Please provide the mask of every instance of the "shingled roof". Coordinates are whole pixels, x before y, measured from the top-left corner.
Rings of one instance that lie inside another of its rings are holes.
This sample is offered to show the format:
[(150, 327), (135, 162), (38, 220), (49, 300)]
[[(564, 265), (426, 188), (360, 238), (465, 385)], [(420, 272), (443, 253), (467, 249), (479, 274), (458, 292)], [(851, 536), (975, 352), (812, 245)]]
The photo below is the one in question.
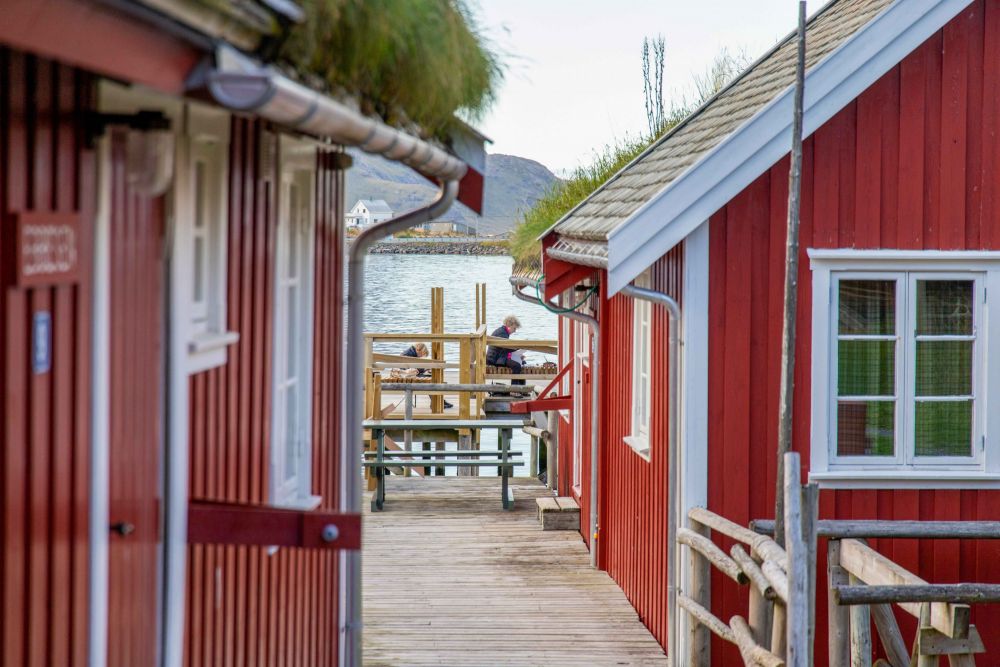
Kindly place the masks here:
[[(556, 232), (560, 239), (547, 252), (554, 257), (562, 256), (577, 263), (599, 266), (607, 262), (607, 237), (644, 204), (660, 192), (794, 83), (796, 46), (793, 32), (754, 64), (737, 79), (670, 131), (555, 224), (546, 234)], [(816, 64), (842, 44), (890, 4), (893, 0), (833, 0), (809, 20), (807, 28), (807, 69)]]

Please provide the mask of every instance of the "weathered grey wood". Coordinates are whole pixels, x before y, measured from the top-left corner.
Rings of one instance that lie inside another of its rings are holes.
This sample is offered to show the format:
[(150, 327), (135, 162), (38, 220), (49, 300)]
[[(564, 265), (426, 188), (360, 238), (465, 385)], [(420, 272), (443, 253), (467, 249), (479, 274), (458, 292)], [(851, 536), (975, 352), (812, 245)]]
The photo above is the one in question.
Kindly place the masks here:
[(761, 593), (766, 599), (773, 600), (777, 595), (773, 587), (762, 571), (760, 567), (740, 544), (734, 544), (730, 550), (730, 554), (734, 561), (736, 562), (757, 591)]
[(534, 438), (539, 438), (543, 439), (548, 437), (548, 432), (540, 428), (534, 426), (526, 425), (522, 429), (525, 433)]
[(937, 667), (939, 663), (937, 656), (929, 655), (920, 652), (919, 633), (926, 629), (934, 630), (931, 626), (932, 610), (930, 603), (923, 603), (919, 605), (918, 619), (918, 641), (915, 642), (913, 654), (914, 660), (911, 657), (911, 667), (915, 664), (915, 667)]
[[(445, 466), (452, 467), (456, 466), (495, 467), (514, 467), (521, 464), (520, 462), (512, 461), (503, 462), (499, 461), (479, 461), (457, 460), (434, 460), (432, 463), (434, 467), (440, 467)], [(392, 460), (390, 465), (393, 467), (423, 467), (429, 464), (425, 461), (412, 461)], [(363, 465), (370, 468), (378, 467), (381, 465), (388, 467), (387, 463), (380, 463), (377, 461), (365, 461)]]
[(483, 428), (495, 429), (512, 428), (522, 428), (525, 420), (521, 418), (485, 419), (445, 419), (395, 419), (365, 420), (362, 426), (366, 429), (401, 430), (410, 429), (416, 430), (437, 428), (442, 429)]
[[(460, 435), (458, 441), (458, 451), (472, 451), (471, 439), (471, 435)], [(457, 469), (457, 475), (461, 477), (468, 476), (472, 476), (473, 466), (459, 466)]]
[(785, 544), (790, 568), (787, 572), (788, 578), (786, 658), (791, 667), (806, 667), (810, 665), (809, 654), (810, 615), (809, 610), (809, 549), (805, 542), (803, 531), (802, 487), (799, 482), (800, 472), (800, 460), (798, 452), (784, 453), (784, 496)]
[(819, 488), (817, 484), (812, 483), (802, 486), (802, 536), (807, 555), (806, 562), (807, 584), (807, 649), (808, 653), (807, 664), (811, 667), (814, 663), (816, 615), (816, 585), (818, 560), (817, 553), (816, 523), (818, 519)]
[(688, 514), (690, 518), (699, 522), (718, 532), (752, 547), (753, 552), (760, 556), (763, 561), (774, 561), (783, 569), (787, 569), (787, 555), (784, 549), (769, 537), (733, 522), (705, 508), (696, 507), (691, 509)]
[(730, 627), (724, 623), (707, 609), (682, 593), (678, 593), (677, 600), (679, 606), (692, 616), (694, 620), (721, 638), (731, 643), (736, 643), (735, 637)]
[(770, 651), (781, 658), (786, 658), (787, 612), (783, 602), (776, 600), (773, 605), (772, 632), (770, 646)]
[[(860, 539), (873, 538), (922, 539), (976, 539), (993, 540), (1000, 539), (1000, 521), (902, 521), (880, 520), (818, 520), (817, 525), (817, 536), (829, 538), (853, 538)], [(765, 535), (772, 535), (774, 530), (774, 521), (769, 519), (758, 519), (751, 523), (753, 531)]]
[[(465, 457), (498, 456), (503, 453), (499, 450), (466, 450), (464, 451), (447, 451), (427, 452), (426, 454), (422, 452), (415, 452), (411, 453), (403, 451), (387, 451), (383, 453), (383, 458), (387, 459), (395, 457), (401, 457), (406, 458), (412, 456), (416, 456), (425, 457), (432, 460), (437, 458), (456, 457)], [(508, 457), (519, 457), (524, 454), (521, 452), (511, 451), (506, 453)], [(371, 459), (377, 457), (377, 452), (365, 452), (364, 454), (366, 459)]]
[(538, 456), (539, 442), (540, 438), (536, 436), (531, 436), (529, 450), (529, 477), (537, 477), (539, 472), (538, 467), (539, 463)]
[(689, 529), (681, 527), (677, 531), (677, 542), (688, 546), (697, 551), (721, 571), (735, 581), (741, 584), (748, 584), (748, 579), (741, 569), (739, 565), (728, 556), (708, 538), (698, 534)]
[[(871, 667), (872, 662), (871, 625), (869, 608), (865, 606), (850, 606), (851, 626), (851, 667)], [(855, 575), (850, 574), (850, 582), (853, 586), (859, 581)], [(840, 555), (843, 557), (843, 547)]]
[(768, 599), (756, 586), (751, 586), (749, 594), (748, 620), (755, 642), (763, 646), (769, 646), (771, 634), (771, 620), (773, 612), (773, 601)]
[[(828, 597), (828, 665), (848, 665), (850, 658), (850, 609), (837, 605), (832, 592)], [(849, 575), (840, 565), (840, 544), (838, 540), (829, 540), (827, 548), (827, 574), (828, 588), (832, 591), (837, 587), (849, 584)]]
[(551, 409), (547, 414), (547, 431), (551, 434), (549, 438), (545, 439), (546, 449), (546, 485), (548, 489), (558, 490), (558, 452), (560, 417), (557, 411)]
[[(407, 391), (404, 395), (404, 401), (405, 405), (404, 412), (405, 419), (410, 420), (413, 418), (413, 395), (411, 391)], [(404, 441), (405, 449), (412, 450), (413, 438), (413, 430), (406, 430), (404, 433)]]
[(1000, 603), (1000, 584), (959, 583), (957, 584), (918, 584), (855, 586), (840, 586), (834, 589), (831, 596), (839, 605), (875, 604), (880, 603), (910, 603), (931, 602), (954, 603)]
[(888, 657), (888, 661), (891, 667), (909, 667), (909, 653), (890, 604), (871, 604), (869, 609), (882, 645)]
[[(841, 543), (841, 563), (850, 573), (869, 585), (927, 585), (925, 581), (856, 539), (843, 539)], [(968, 630), (969, 608), (966, 604), (930, 603), (930, 625), (948, 636), (957, 638), (965, 636)], [(898, 605), (915, 617), (920, 613), (920, 604), (903, 602)]]
[(785, 571), (772, 561), (764, 561), (760, 568), (777, 596), (785, 605), (789, 595), (789, 586), (788, 577)]
[[(711, 607), (711, 567), (709, 562), (699, 554), (695, 549), (688, 548), (689, 578), (686, 592), (690, 599), (706, 609)], [(686, 664), (692, 667), (709, 667), (711, 659), (711, 638), (709, 630), (704, 626), (698, 623), (689, 623), (687, 637), (688, 655)], [(695, 520), (690, 521), (691, 530), (708, 539), (710, 532), (707, 526)]]
[(746, 620), (737, 615), (731, 618), (730, 623), (734, 638), (746, 665), (752, 666), (759, 665), (766, 667), (782, 667), (786, 664), (784, 660), (766, 649), (755, 642), (750, 628)]
[(918, 649), (921, 655), (959, 655), (985, 653), (986, 649), (979, 633), (975, 626), (970, 626), (968, 636), (964, 638), (950, 638), (932, 628), (920, 628), (918, 635)]

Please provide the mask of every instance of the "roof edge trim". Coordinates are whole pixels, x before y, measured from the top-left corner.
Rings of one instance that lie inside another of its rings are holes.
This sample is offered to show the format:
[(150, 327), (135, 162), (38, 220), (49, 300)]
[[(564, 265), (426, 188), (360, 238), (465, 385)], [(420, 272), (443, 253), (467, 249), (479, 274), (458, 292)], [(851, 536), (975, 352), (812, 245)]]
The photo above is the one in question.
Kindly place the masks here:
[[(609, 296), (615, 294), (657, 259), (676, 245), (732, 198), (791, 150), (792, 90), (790, 86), (645, 204), (609, 234), (608, 249)], [(806, 78), (803, 126), (804, 136), (808, 136), (969, 5), (973, 0), (898, 0), (870, 21), (808, 72)]]

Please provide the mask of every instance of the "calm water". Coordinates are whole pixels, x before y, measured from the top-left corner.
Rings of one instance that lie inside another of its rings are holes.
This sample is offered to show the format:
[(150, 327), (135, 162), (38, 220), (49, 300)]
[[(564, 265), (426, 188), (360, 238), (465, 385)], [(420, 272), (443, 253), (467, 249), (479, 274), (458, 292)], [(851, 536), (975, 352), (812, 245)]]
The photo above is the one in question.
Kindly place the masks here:
[[(430, 332), (430, 291), (432, 287), (444, 287), (445, 329), (447, 333), (473, 332), (475, 321), (475, 283), (486, 282), (487, 316), (490, 331), (499, 326), (506, 315), (515, 314), (523, 324), (515, 338), (536, 339), (556, 339), (558, 318), (541, 307), (522, 302), (512, 295), (508, 279), (511, 273), (512, 259), (508, 257), (439, 255), (373, 255), (367, 259), (365, 332)], [(523, 453), (522, 460), (527, 461), (530, 439), (524, 432), (514, 431), (512, 446)], [(376, 351), (399, 354), (405, 347), (406, 343), (376, 346)], [(496, 441), (496, 431), (484, 429), (482, 436), (483, 446), (491, 448)], [(528, 353), (525, 358), (532, 364), (555, 358), (538, 353)], [(445, 345), (446, 358), (457, 360), (457, 345)], [(526, 465), (515, 469), (515, 475), (527, 475)], [(447, 474), (455, 475), (455, 468), (447, 468)]]

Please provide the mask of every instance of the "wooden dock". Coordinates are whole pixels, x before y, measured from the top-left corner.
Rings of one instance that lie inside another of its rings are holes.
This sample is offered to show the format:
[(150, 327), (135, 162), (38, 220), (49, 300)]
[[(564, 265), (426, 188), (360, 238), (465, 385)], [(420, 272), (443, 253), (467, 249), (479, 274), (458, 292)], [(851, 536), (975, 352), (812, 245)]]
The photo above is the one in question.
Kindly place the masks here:
[(536, 520), (535, 499), (548, 493), (536, 479), (512, 479), (516, 503), (514, 512), (502, 512), (497, 501), (498, 478), (392, 478), (384, 511), (364, 516), (364, 651), (366, 667), (590, 666), (665, 666), (667, 658), (616, 584), (604, 573), (591, 570), (587, 551), (577, 531), (542, 531)]

